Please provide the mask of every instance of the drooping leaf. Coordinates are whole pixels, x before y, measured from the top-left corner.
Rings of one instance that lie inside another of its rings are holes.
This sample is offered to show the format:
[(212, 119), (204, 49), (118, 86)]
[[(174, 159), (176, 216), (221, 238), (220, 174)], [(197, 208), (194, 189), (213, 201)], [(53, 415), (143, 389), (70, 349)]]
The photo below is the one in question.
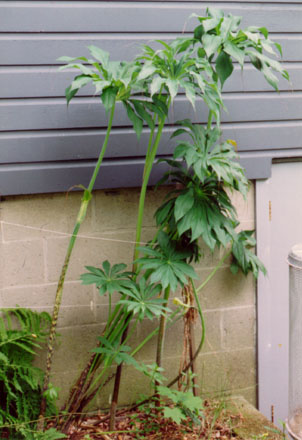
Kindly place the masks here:
[(243, 67), (245, 55), (244, 51), (241, 49), (231, 41), (226, 41), (224, 44), (224, 52), (225, 52), (239, 62), (240, 66)]
[(231, 57), (226, 52), (222, 51), (221, 51), (216, 60), (216, 70), (219, 77), (221, 84), (222, 88), (224, 84), (227, 79), (232, 74), (233, 70), (233, 64), (231, 60)]
[(108, 87), (104, 89), (101, 95), (101, 99), (105, 108), (106, 112), (108, 113), (111, 109), (115, 102), (117, 93), (117, 88), (115, 87)]
[(70, 102), (73, 97), (75, 96), (79, 89), (72, 89), (72, 86), (71, 85), (67, 87), (65, 91), (66, 101), (67, 99), (67, 104), (68, 106)]
[(130, 101), (133, 103), (136, 112), (142, 119), (146, 121), (150, 129), (154, 129), (154, 122), (151, 115), (149, 114), (145, 108), (144, 103), (143, 101), (133, 100)]
[(138, 139), (140, 139), (140, 137), (143, 127), (143, 122), (142, 118), (138, 116), (128, 102), (124, 101), (123, 100), (123, 104), (126, 109), (127, 115), (130, 120), (133, 124), (133, 127), (136, 133)]
[(192, 207), (194, 203), (194, 196), (193, 189), (191, 188), (186, 192), (178, 196), (175, 203), (174, 215), (176, 221), (180, 220)]

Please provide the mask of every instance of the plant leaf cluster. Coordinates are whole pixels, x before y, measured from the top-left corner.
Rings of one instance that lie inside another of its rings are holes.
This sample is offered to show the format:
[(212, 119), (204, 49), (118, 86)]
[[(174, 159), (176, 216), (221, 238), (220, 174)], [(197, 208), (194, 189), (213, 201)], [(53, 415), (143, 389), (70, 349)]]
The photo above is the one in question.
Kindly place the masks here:
[(260, 271), (266, 274), (266, 270), (263, 264), (255, 254), (253, 250), (256, 245), (256, 241), (254, 237), (254, 231), (245, 230), (238, 233), (235, 238), (232, 245), (232, 258), (231, 271), (236, 274), (239, 267), (246, 276), (251, 271), (256, 279), (258, 276)]
[[(51, 319), (48, 313), (44, 312), (40, 313), (34, 312), (29, 309), (19, 308), (13, 309), (1, 309), (0, 324), (0, 392), (1, 396), (0, 407), (0, 434), (8, 430), (14, 438), (23, 438), (30, 439), (30, 430), (28, 428), (32, 429), (33, 425), (27, 425), (28, 421), (36, 420), (39, 414), (41, 395), (41, 388), (43, 377), (43, 371), (32, 365), (33, 360), (37, 349), (41, 348), (41, 344), (45, 342), (48, 334), (48, 330)], [(48, 404), (47, 414), (54, 413), (55, 409), (54, 404), (49, 400), (47, 400)], [(4, 427), (12, 424), (11, 428)]]
[(192, 392), (188, 391), (184, 392), (175, 390), (164, 386), (158, 386), (157, 389), (160, 396), (167, 398), (175, 405), (173, 407), (167, 406), (163, 406), (163, 412), (165, 418), (171, 418), (175, 423), (179, 424), (183, 421), (190, 417), (194, 424), (200, 424), (199, 416), (202, 416), (203, 405), (203, 401), (200, 397), (194, 396)]
[(259, 27), (251, 26), (243, 30), (239, 28), (242, 18), (231, 14), (225, 15), (223, 11), (215, 8), (209, 7), (207, 10), (207, 16), (203, 17), (193, 14), (199, 21), (200, 25), (195, 28), (194, 33), (195, 38), (201, 45), (197, 53), (202, 57), (206, 57), (210, 62), (214, 62), (216, 74), (220, 81), (222, 88), (224, 83), (232, 73), (234, 68), (233, 63), (233, 59), (243, 67), (245, 60), (248, 58), (257, 70), (261, 71), (268, 83), (278, 90), (278, 79), (273, 72), (274, 71), (281, 74), (284, 78), (289, 79), (287, 71), (283, 69), (279, 62), (272, 58), (282, 54), (281, 46), (268, 38), (268, 30), (264, 27)]
[(144, 79), (141, 75), (142, 68), (141, 64), (138, 60), (129, 62), (109, 61), (109, 53), (91, 44), (88, 48), (94, 59), (89, 59), (85, 57), (60, 57), (59, 60), (68, 63), (59, 69), (71, 68), (80, 70), (81, 74), (76, 76), (70, 86), (66, 89), (65, 93), (68, 104), (81, 88), (89, 84), (95, 85), (95, 95), (99, 95), (107, 112), (110, 111), (115, 103), (120, 101), (125, 108), (127, 115), (133, 126), (133, 127), (139, 139), (145, 122), (153, 130), (155, 126), (154, 119), (154, 115), (160, 118), (167, 116), (168, 112), (166, 98), (155, 96), (150, 99), (145, 98), (149, 96), (147, 85)]
[(201, 237), (206, 244), (213, 252), (216, 247), (232, 245), (233, 260), (232, 271), (240, 268), (245, 275), (251, 270), (256, 278), (260, 270), (264, 272), (264, 267), (251, 250), (255, 244), (250, 232), (246, 231), (239, 234), (235, 231), (238, 225), (237, 214), (226, 188), (240, 192), (245, 198), (248, 188), (248, 182), (245, 176), (244, 171), (238, 161), (238, 156), (234, 148), (234, 141), (218, 142), (221, 135), (220, 129), (216, 127), (209, 129), (197, 124), (192, 124), (188, 119), (177, 123), (181, 126), (170, 136), (174, 138), (180, 136), (190, 136), (190, 141), (182, 140), (176, 146), (172, 160), (166, 160), (173, 170), (166, 173), (161, 183), (171, 180), (179, 185), (182, 189), (172, 191), (167, 197), (168, 199), (157, 211), (155, 215), (158, 227), (166, 230), (170, 239), (179, 242), (190, 242), (196, 261), (200, 254), (198, 241)]
[(186, 97), (194, 108), (197, 97), (201, 97), (212, 111), (216, 118), (219, 120), (222, 101), (220, 90), (213, 77), (214, 72), (209, 62), (205, 59), (198, 56), (194, 48), (194, 40), (190, 37), (185, 37), (181, 38), (176, 38), (172, 43), (168, 44), (161, 40), (156, 40), (164, 49), (155, 50), (146, 44), (144, 47), (144, 52), (138, 59), (144, 62), (143, 66), (138, 78), (146, 80), (151, 98), (158, 93), (166, 93), (170, 95), (172, 103), (180, 90), (184, 90)]

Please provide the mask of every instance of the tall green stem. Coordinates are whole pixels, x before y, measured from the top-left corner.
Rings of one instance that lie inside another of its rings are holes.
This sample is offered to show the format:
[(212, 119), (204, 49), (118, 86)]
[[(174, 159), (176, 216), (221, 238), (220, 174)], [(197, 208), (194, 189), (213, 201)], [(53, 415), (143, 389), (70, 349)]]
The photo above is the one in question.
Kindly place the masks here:
[[(166, 313), (162, 315), (161, 314), (157, 344), (156, 362), (159, 368), (160, 366), (161, 368), (162, 359), (162, 355), (164, 343), (165, 330), (166, 324)], [(164, 301), (163, 306), (166, 307), (168, 302), (170, 291), (170, 287), (165, 288), (164, 297)]]
[(210, 130), (213, 116), (213, 111), (210, 110), (209, 112), (207, 124), (207, 130)]
[[(49, 383), (54, 347), (53, 347), (55, 338), (57, 323), (63, 292), (64, 283), (71, 256), (76, 240), (80, 227), (85, 218), (88, 206), (91, 199), (91, 194), (107, 147), (115, 111), (115, 102), (111, 109), (108, 125), (105, 138), (93, 173), (87, 189), (84, 193), (72, 235), (70, 239), (61, 272), (57, 287), (51, 325), (48, 342), (47, 352), (46, 369), (43, 386), (43, 393), (47, 390)], [(46, 408), (46, 399), (42, 396), (38, 428), (38, 430), (43, 429), (43, 418)]]
[(157, 152), (162, 133), (163, 128), (165, 123), (165, 117), (160, 122), (155, 140), (149, 155), (146, 158), (146, 162), (144, 170), (143, 180), (141, 189), (139, 202), (137, 223), (136, 232), (136, 243), (134, 253), (134, 260), (133, 271), (135, 272), (137, 268), (137, 264), (134, 262), (137, 260), (139, 252), (138, 248), (140, 244), (141, 240), (142, 227), (145, 201), (147, 187), (152, 169), (153, 165)]
[[(143, 180), (141, 188), (138, 211), (138, 214), (136, 230), (136, 241), (133, 260), (133, 272), (135, 273), (134, 277), (136, 278), (137, 274), (137, 265), (136, 261), (138, 257), (139, 252), (138, 248), (140, 244), (141, 240), (142, 227), (146, 192), (151, 172), (158, 148), (166, 118), (164, 116), (159, 123), (157, 133), (153, 145), (152, 142), (154, 133), (152, 129), (150, 134), (148, 147), (143, 175)], [(118, 400), (122, 369), (122, 363), (117, 368), (116, 372), (113, 395), (110, 413), (110, 430), (115, 424), (115, 416)], [(128, 329), (127, 327), (121, 338), (121, 343), (122, 345), (127, 337)], [(169, 108), (171, 100), (169, 98), (168, 107)]]

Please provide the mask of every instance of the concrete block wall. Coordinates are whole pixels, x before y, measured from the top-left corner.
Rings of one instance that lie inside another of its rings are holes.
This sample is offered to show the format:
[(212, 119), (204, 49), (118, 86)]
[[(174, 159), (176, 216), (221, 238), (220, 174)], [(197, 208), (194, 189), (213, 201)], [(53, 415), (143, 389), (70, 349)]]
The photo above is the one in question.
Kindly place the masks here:
[[(66, 281), (59, 321), (59, 336), (54, 357), (52, 383), (61, 387), (61, 400), (63, 399), (76, 376), (87, 360), (91, 349), (96, 346), (96, 338), (101, 334), (108, 310), (108, 300), (106, 296), (100, 297), (94, 286), (83, 286), (79, 280), (85, 265), (99, 266), (107, 258), (112, 264), (123, 262), (131, 264), (139, 193), (139, 189), (120, 189), (112, 191), (100, 190), (95, 192), (73, 253)], [(21, 306), (51, 312), (58, 278), (68, 241), (67, 232), (71, 234), (82, 194), (73, 192), (68, 194), (55, 194), (7, 197), (1, 200), (0, 207), (1, 230), (0, 235), (0, 307)], [(228, 261), (200, 294), (206, 322), (206, 342), (197, 364), (200, 391), (206, 394), (230, 392), (243, 395), (255, 405), (256, 399), (255, 303), (255, 283), (251, 276), (231, 275)], [(182, 343), (183, 328), (180, 320), (176, 326), (167, 330), (164, 363), (167, 377), (172, 377), (178, 373), (183, 348)], [(121, 403), (133, 402), (141, 392), (147, 393), (148, 379), (126, 366), (121, 395)], [(154, 213), (166, 194), (167, 187), (156, 191), (150, 190), (147, 197), (143, 233), (144, 242), (153, 237), (154, 230)], [(254, 229), (254, 189), (252, 185), (246, 202), (238, 196), (233, 196), (241, 223), (240, 228)], [(219, 251), (212, 254), (205, 248), (204, 257), (196, 269), (202, 283), (219, 259)], [(138, 359), (154, 362), (155, 345), (154, 340), (139, 353)], [(138, 326), (134, 339), (141, 340), (156, 323), (147, 321)], [(96, 400), (97, 405), (108, 406), (109, 393), (105, 393)], [(43, 368), (45, 364), (45, 353), (41, 352), (36, 363)], [(195, 330), (196, 342), (200, 339), (201, 329), (198, 323)]]

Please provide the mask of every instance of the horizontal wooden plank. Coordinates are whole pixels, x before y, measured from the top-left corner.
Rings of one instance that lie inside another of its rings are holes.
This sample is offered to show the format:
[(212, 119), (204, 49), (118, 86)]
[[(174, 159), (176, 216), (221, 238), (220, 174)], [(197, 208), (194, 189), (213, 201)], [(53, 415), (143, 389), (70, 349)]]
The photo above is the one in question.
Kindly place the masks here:
[[(62, 129), (106, 127), (107, 121), (105, 110), (98, 97), (93, 98), (75, 98), (68, 108), (64, 98), (42, 99), (18, 99), (12, 100), (4, 99), (0, 101), (0, 116), (1, 124), (0, 131), (36, 130), (49, 129)], [(285, 92), (279, 94), (273, 92), (269, 93), (246, 93), (224, 94), (224, 102), (229, 112), (222, 113), (222, 122), (238, 122), (282, 120), (297, 120), (302, 119), (302, 92), (289, 93)], [(169, 124), (181, 119), (190, 118), (196, 122), (206, 121), (208, 112), (207, 108), (201, 100), (196, 101), (196, 112), (184, 96), (178, 96), (170, 112)], [(122, 104), (118, 102), (113, 126), (118, 127), (131, 125)]]
[[(88, 55), (87, 45), (96, 45), (111, 53), (111, 60), (130, 60), (136, 57), (140, 52), (140, 48), (142, 44), (150, 44), (154, 47), (157, 47), (153, 40), (157, 39), (161, 39), (169, 42), (181, 34), (162, 33), (122, 34), (103, 33), (75, 34), (0, 34), (0, 65), (14, 65), (18, 66), (29, 65), (57, 65), (62, 63), (57, 61), (57, 58), (63, 55), (73, 56)], [(282, 46), (283, 50), (283, 61), (302, 61), (302, 34), (273, 34), (272, 38)]]
[[(8, 133), (0, 133), (0, 163), (4, 164), (15, 163), (24, 163), (95, 159), (98, 155), (105, 136), (105, 130), (88, 129), (84, 130), (52, 131)], [(293, 122), (281, 122), (259, 123), (223, 124), (223, 138), (236, 140), (240, 152), (279, 150), (302, 148), (302, 120)], [(113, 159), (142, 157), (145, 155), (148, 136), (148, 131), (144, 129), (139, 143), (133, 132), (128, 129), (114, 129), (111, 135), (106, 157)], [(171, 141), (170, 136), (176, 127), (169, 127), (164, 130), (159, 149), (159, 155), (171, 155), (177, 141)]]
[[(76, 2), (56, 1), (47, 2), (39, 1), (0, 1), (1, 32), (100, 32), (121, 32), (150, 32), (179, 32), (184, 28), (185, 20), (194, 12), (203, 14), (207, 6), (213, 6), (214, 2), (139, 2), (103, 1), (105, 2), (81, 1)], [(270, 31), (279, 32), (300, 32), (302, 19), (302, 5), (295, 3), (286, 4), (252, 3), (239, 3), (225, 2), (222, 9), (227, 13), (243, 16), (243, 26), (250, 24), (262, 26), (266, 26)], [(192, 29), (196, 23), (191, 19), (186, 26), (187, 31)]]
[[(94, 160), (83, 162), (60, 162), (45, 164), (34, 164), (0, 165), (0, 195), (4, 196), (8, 195), (57, 192), (64, 192), (69, 191), (71, 187), (80, 183), (87, 186), (95, 164)], [(125, 160), (113, 161), (104, 161), (95, 185), (95, 189), (103, 189), (139, 186), (142, 178), (143, 166), (143, 159), (129, 161)], [(242, 153), (240, 159), (241, 165), (245, 168), (248, 179), (261, 179), (270, 177), (271, 173), (271, 166), (273, 158), (293, 158), (302, 156), (302, 149), (296, 149), (294, 150), (289, 150), (285, 153), (278, 151), (264, 152)], [(155, 185), (163, 174), (168, 168), (164, 162), (159, 164), (155, 164), (150, 177), (150, 185)]]
[[(75, 185), (81, 184), (87, 187), (95, 166), (95, 162), (91, 161), (87, 162), (39, 164), (27, 165), (22, 164), (14, 165), (0, 165), (0, 195), (26, 194), (35, 193), (60, 192), (68, 191)], [(95, 183), (95, 189), (106, 188), (133, 187), (139, 186), (141, 182), (144, 163), (143, 160), (129, 161), (125, 160), (123, 161), (108, 162), (104, 161), (99, 174)], [(150, 178), (150, 185), (157, 183), (160, 178), (167, 169), (167, 165), (163, 163), (154, 166)]]
[[(2, 67), (0, 70), (0, 98), (27, 98), (50, 97), (64, 97), (65, 89), (71, 82), (78, 72), (72, 71), (62, 71), (58, 72), (56, 67), (29, 67), (25, 68), (13, 67)], [(251, 65), (247, 64), (242, 72), (239, 65), (236, 66), (232, 75), (229, 80), (225, 83), (224, 91), (229, 92), (248, 92), (271, 91), (272, 87), (267, 83), (262, 74)], [(295, 90), (302, 90), (302, 63), (284, 63), (283, 67), (288, 70), (290, 77), (290, 83), (281, 76), (278, 90), (284, 91)], [(77, 94), (80, 96), (92, 96), (95, 89), (91, 86), (86, 86)]]

